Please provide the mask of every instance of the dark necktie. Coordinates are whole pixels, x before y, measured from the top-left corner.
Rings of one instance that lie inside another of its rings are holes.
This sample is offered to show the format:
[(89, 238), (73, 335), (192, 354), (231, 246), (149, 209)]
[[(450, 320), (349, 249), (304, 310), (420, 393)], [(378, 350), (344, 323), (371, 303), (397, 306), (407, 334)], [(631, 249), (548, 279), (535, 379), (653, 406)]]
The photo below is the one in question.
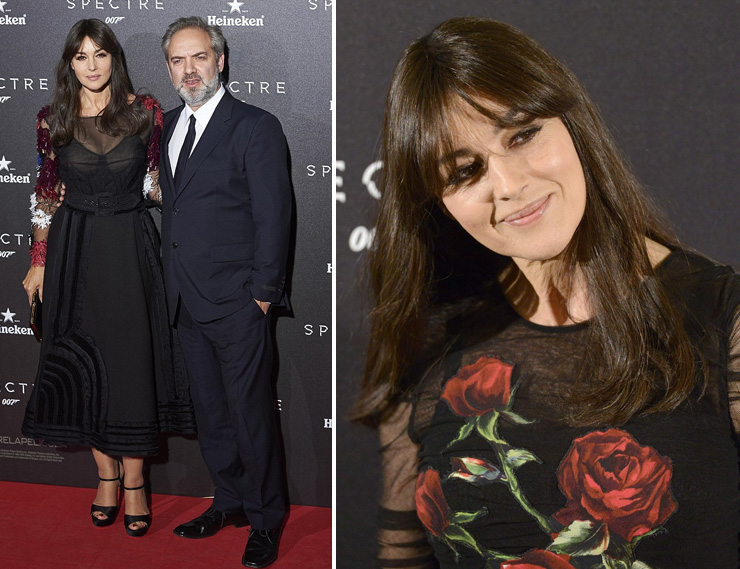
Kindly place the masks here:
[(192, 150), (195, 137), (195, 115), (190, 116), (188, 130), (179, 155), (174, 176), (175, 189), (180, 190), (180, 183), (183, 177), (184, 172), (187, 160)]

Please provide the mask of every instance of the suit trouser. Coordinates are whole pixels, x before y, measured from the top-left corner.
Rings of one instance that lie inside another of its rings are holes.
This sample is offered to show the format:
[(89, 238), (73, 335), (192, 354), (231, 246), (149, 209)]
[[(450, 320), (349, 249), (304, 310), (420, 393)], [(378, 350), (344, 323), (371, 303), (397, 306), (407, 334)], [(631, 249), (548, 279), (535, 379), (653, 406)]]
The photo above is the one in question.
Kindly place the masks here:
[(204, 323), (194, 320), (181, 300), (177, 327), (189, 374), (201, 452), (215, 487), (213, 507), (228, 514), (244, 511), (254, 529), (271, 529), (281, 524), (286, 508), (277, 428), (271, 382), (272, 344), (269, 318), (253, 300), (236, 312), (218, 320)]

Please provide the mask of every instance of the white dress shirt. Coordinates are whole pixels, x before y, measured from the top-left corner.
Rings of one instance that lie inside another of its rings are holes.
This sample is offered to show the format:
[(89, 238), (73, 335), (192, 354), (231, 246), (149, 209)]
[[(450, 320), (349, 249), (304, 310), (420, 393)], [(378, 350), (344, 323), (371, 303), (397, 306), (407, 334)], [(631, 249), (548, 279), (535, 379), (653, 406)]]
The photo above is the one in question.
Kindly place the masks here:
[(174, 176), (177, 165), (179, 154), (187, 134), (189, 120), (191, 115), (195, 115), (195, 137), (191, 154), (197, 145), (218, 104), (226, 93), (222, 84), (215, 95), (195, 111), (194, 111), (186, 104), (181, 112), (173, 131), (168, 150), (168, 155), (173, 175)]

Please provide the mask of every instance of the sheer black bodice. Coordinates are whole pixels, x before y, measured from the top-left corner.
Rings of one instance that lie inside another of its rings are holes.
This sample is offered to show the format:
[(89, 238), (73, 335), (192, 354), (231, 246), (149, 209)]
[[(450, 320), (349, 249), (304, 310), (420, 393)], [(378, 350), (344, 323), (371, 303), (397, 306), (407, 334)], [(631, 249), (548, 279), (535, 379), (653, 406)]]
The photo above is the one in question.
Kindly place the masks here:
[(100, 117), (87, 117), (80, 120), (81, 128), (72, 142), (58, 150), (60, 161), (59, 176), (72, 191), (88, 195), (103, 193), (118, 194), (132, 193), (141, 194), (144, 176), (147, 172), (147, 143), (152, 133), (151, 125), (138, 135), (130, 136), (111, 136), (98, 130)]

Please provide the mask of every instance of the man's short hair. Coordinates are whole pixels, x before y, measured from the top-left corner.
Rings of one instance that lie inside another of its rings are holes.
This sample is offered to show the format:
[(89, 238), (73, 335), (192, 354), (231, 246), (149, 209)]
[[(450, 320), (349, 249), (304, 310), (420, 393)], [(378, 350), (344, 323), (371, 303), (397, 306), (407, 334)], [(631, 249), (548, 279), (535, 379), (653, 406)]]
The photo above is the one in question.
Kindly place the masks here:
[(161, 45), (165, 58), (168, 59), (168, 50), (171, 39), (175, 33), (184, 29), (192, 28), (201, 29), (209, 34), (211, 41), (211, 46), (216, 55), (217, 60), (225, 51), (225, 46), (226, 42), (221, 29), (219, 25), (209, 25), (200, 17), (194, 15), (189, 17), (183, 17), (176, 20), (168, 27), (162, 39)]

